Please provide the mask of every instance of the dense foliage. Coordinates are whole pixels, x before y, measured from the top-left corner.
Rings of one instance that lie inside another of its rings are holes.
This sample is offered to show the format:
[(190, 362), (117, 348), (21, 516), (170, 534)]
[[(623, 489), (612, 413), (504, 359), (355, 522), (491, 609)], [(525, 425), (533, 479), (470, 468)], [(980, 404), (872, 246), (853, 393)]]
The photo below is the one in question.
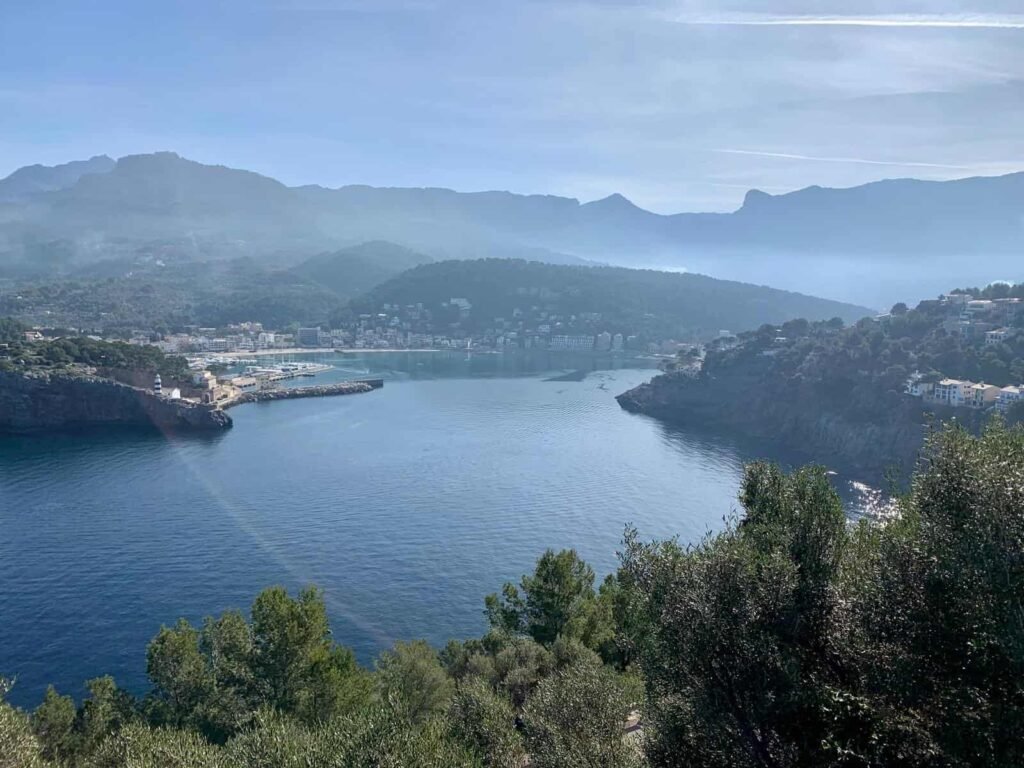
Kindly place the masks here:
[[(799, 320), (739, 335), (739, 345), (719, 344), (709, 349), (702, 372), (707, 379), (743, 380), (751, 401), (799, 404), (800, 408), (819, 413), (838, 413), (854, 420), (869, 421), (895, 417), (908, 404), (903, 394), (909, 374), (919, 370), (930, 382), (945, 377), (968, 379), (1002, 386), (1024, 382), (1024, 327), (1011, 328), (1005, 342), (988, 344), (983, 333), (969, 336), (946, 329), (949, 310), (929, 301), (912, 310), (897, 306), (892, 314), (879, 319), (863, 319), (849, 328), (836, 321), (813, 323)], [(1024, 311), (1018, 317), (1018, 323), (1024, 323)]]
[(186, 379), (188, 372), (187, 362), (183, 357), (166, 355), (155, 346), (130, 344), (122, 342), (110, 342), (82, 336), (65, 337), (32, 342), (24, 340), (23, 333), (20, 340), (8, 342), (6, 349), (0, 350), (0, 370), (21, 371), (36, 369), (59, 370), (78, 365), (100, 369), (104, 372), (143, 372), (148, 375), (158, 373), (169, 381)]
[(347, 300), (368, 291), (403, 271), (431, 261), (431, 258), (399, 245), (384, 241), (371, 241), (343, 249), (314, 256), (291, 269), (292, 273), (309, 282), (331, 291), (340, 298)]
[[(122, 768), (225, 766), (248, 768), (283, 765), (336, 766), (520, 767), (527, 753), (551, 755), (542, 765), (627, 767), (637, 759), (636, 749), (622, 740), (622, 725), (641, 694), (633, 677), (603, 663), (596, 652), (566, 631), (539, 643), (525, 633), (497, 626), (482, 639), (450, 644), (440, 653), (422, 641), (398, 643), (380, 656), (372, 672), (358, 665), (350, 651), (332, 641), (322, 594), (311, 588), (292, 598), (282, 588), (269, 588), (256, 597), (248, 618), (235, 610), (205, 620), (199, 628), (184, 620), (160, 630), (148, 646), (145, 662), (151, 689), (140, 699), (120, 690), (109, 676), (88, 682), (89, 696), (79, 704), (51, 688), (30, 717), (0, 702), (0, 748), (10, 741), (9, 752), (43, 765)], [(571, 551), (542, 558), (590, 575), (573, 593), (579, 602), (557, 609), (573, 624), (599, 600), (591, 586), (593, 572)], [(543, 563), (529, 581), (550, 582), (550, 568)], [(609, 637), (615, 630), (610, 624), (595, 636)], [(540, 622), (551, 627), (557, 620), (538, 617)]]
[(0, 343), (5, 343), (18, 342), (24, 340), (24, 334), (27, 329), (25, 325), (12, 318), (0, 316)]
[[(423, 265), (400, 274), (351, 303), (354, 312), (378, 312), (384, 304), (405, 306), (419, 303), (445, 320), (441, 305), (453, 298), (466, 298), (474, 307), (462, 324), (471, 331), (492, 327), (496, 317), (512, 319), (516, 308), (525, 312), (533, 307), (564, 318), (597, 313), (601, 319), (597, 329), (660, 338), (685, 338), (692, 334), (717, 334), (721, 328), (748, 329), (765, 322), (781, 322), (798, 317), (824, 319), (838, 314), (850, 322), (870, 312), (864, 308), (770, 288), (689, 274), (605, 267), (577, 267), (509, 259), (484, 259), (472, 261), (449, 261)], [(451, 320), (459, 320), (458, 310), (453, 307)]]
[(980, 289), (976, 287), (972, 288), (957, 289), (954, 293), (965, 293), (985, 299), (1020, 298), (1024, 299), (1024, 283), (1015, 284), (1006, 282), (994, 282), (985, 287)]
[(0, 282), (0, 312), (32, 324), (117, 332), (141, 329), (164, 332), (191, 326), (218, 327), (251, 320), (272, 328), (348, 321), (354, 313), (379, 311), (383, 304), (423, 304), (438, 316), (438, 332), (460, 319), (457, 308), (449, 319), (439, 306), (453, 297), (468, 298), (476, 309), (463, 321), (467, 330), (483, 330), (497, 317), (512, 318), (513, 309), (537, 306), (551, 314), (568, 317), (599, 313), (599, 329), (658, 338), (683, 337), (693, 333), (715, 334), (722, 328), (751, 328), (763, 322), (779, 322), (801, 316), (819, 319), (837, 315), (851, 321), (869, 312), (865, 309), (794, 293), (695, 275), (640, 270), (561, 266), (503, 258), (428, 264), (430, 258), (388, 242), (372, 242), (314, 256), (289, 269), (273, 269), (249, 257), (222, 261), (163, 261), (152, 254), (93, 265), (63, 279), (22, 279)]
[(630, 537), (622, 575), (635, 597), (637, 636), (649, 695), (644, 713), (652, 735), (646, 749), (654, 766), (1010, 766), (1024, 761), (1024, 488), (1024, 432), (994, 425), (979, 439), (953, 428), (932, 437), (909, 493), (898, 501), (898, 514), (887, 523), (846, 524), (839, 501), (821, 469), (808, 468), (787, 476), (770, 466), (750, 466), (740, 494), (745, 514), (720, 534), (689, 548), (673, 543), (643, 544)]
[(104, 269), (96, 266), (71, 279), (16, 281), (0, 286), (0, 312), (37, 324), (58, 325), (115, 333), (135, 329), (167, 331), (190, 325), (218, 327), (237, 322), (256, 321), (276, 329), (292, 323), (320, 322), (342, 301), (342, 297), (292, 272), (271, 270), (247, 258), (223, 262), (187, 262), (164, 265), (151, 259), (144, 262), (119, 262)]
[[(490, 629), (482, 638), (451, 643), (439, 653), (423, 642), (397, 643), (369, 672), (331, 638), (321, 594), (310, 588), (294, 598), (278, 587), (259, 594), (248, 617), (232, 611), (196, 627), (184, 621), (160, 630), (146, 653), (151, 690), (139, 700), (120, 690), (109, 677), (89, 682), (89, 695), (80, 705), (52, 690), (29, 716), (0, 700), (0, 766), (72, 766), (84, 768), (232, 768), (362, 766), (476, 767), (617, 768), (646, 765), (669, 768), (796, 768), (800, 766), (1009, 766), (1024, 761), (1024, 434), (995, 422), (978, 438), (955, 426), (932, 434), (910, 488), (885, 515), (850, 524), (823, 468), (809, 467), (787, 474), (767, 463), (748, 466), (738, 498), (743, 511), (718, 534), (686, 547), (675, 541), (644, 543), (628, 530), (621, 568), (595, 591), (593, 571), (572, 552), (546, 552), (534, 572), (485, 600)], [(622, 732), (632, 709), (642, 712), (643, 731), (635, 741)]]

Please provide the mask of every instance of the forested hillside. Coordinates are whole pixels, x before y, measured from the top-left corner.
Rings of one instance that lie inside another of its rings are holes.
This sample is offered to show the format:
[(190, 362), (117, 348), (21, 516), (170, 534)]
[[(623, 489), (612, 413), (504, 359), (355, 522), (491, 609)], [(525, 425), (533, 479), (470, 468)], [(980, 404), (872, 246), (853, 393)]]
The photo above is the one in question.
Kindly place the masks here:
[(341, 299), (350, 299), (366, 292), (390, 278), (406, 270), (431, 261), (430, 257), (396, 244), (384, 241), (372, 241), (340, 250), (311, 257), (290, 270), (293, 274), (306, 281), (332, 292)]
[[(988, 310), (1010, 325), (1000, 329), (1001, 341), (991, 340), (981, 328), (1000, 327), (995, 323), (960, 319), (967, 305), (958, 301), (929, 301), (912, 310), (898, 304), (888, 316), (862, 319), (848, 328), (834, 321), (813, 323), (801, 319), (740, 334), (737, 339), (722, 339), (709, 346), (698, 376), (689, 371), (666, 374), (618, 397), (624, 407), (681, 423), (727, 424), (871, 470), (879, 472), (891, 463), (907, 467), (919, 447), (931, 407), (904, 393), (912, 373), (927, 383), (950, 377), (1001, 386), (1024, 383), (1024, 313), (1011, 303)], [(1024, 285), (1002, 286), (972, 293), (1002, 299), (1024, 296)], [(978, 414), (963, 408), (956, 417), (977, 424)]]
[(406, 269), (430, 259), (389, 242), (372, 242), (312, 257), (291, 269), (275, 270), (248, 257), (222, 261), (165, 261), (155, 255), (80, 268), (73, 277), (57, 280), (44, 279), (16, 280), (0, 285), (0, 315), (16, 316), (30, 323), (53, 327), (98, 329), (113, 332), (135, 329), (169, 329), (188, 325), (217, 326), (254, 320), (274, 329), (294, 324), (318, 324), (346, 301)]
[(423, 265), (399, 275), (351, 303), (354, 312), (377, 312), (383, 304), (404, 305), (420, 303), (433, 311), (453, 298), (464, 298), (473, 305), (466, 322), (473, 328), (487, 328), (497, 317), (512, 318), (514, 313), (535, 307), (564, 318), (597, 313), (605, 330), (625, 333), (644, 333), (655, 338), (684, 337), (692, 333), (717, 334), (720, 329), (747, 329), (768, 322), (780, 323), (796, 317), (856, 319), (872, 312), (866, 308), (750, 284), (718, 280), (701, 275), (605, 267), (572, 267), (514, 260), (484, 259)]

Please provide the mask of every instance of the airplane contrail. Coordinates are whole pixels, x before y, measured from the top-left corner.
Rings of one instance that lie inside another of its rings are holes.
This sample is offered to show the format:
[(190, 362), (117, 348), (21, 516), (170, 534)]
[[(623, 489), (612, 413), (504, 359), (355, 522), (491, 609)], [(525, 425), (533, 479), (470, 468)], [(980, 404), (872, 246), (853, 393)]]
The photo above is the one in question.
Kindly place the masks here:
[(800, 154), (724, 148), (716, 148), (708, 151), (716, 153), (807, 161), (838, 163), (846, 163), (904, 167), (915, 167), (956, 170), (973, 170), (972, 166), (909, 161), (890, 161), (851, 157), (812, 156)]
[(678, 17), (673, 19), (676, 23), (698, 26), (804, 26), (926, 28), (957, 29), (1024, 29), (1024, 16), (952, 16), (948, 15), (906, 16), (893, 15), (889, 16), (764, 16)]

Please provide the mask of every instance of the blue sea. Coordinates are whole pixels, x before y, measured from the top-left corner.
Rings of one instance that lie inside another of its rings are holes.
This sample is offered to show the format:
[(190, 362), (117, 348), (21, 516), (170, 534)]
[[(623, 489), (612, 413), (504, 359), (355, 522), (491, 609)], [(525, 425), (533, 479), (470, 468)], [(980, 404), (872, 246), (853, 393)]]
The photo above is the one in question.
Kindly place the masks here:
[[(575, 547), (601, 576), (614, 569), (625, 524), (634, 524), (644, 538), (677, 536), (687, 543), (721, 527), (733, 510), (744, 461), (764, 457), (790, 464), (806, 459), (737, 436), (690, 433), (620, 409), (613, 396), (656, 375), (653, 361), (565, 357), (554, 354), (481, 355), (461, 353), (367, 353), (301, 358), (332, 364), (333, 370), (300, 384), (374, 376), (386, 379), (383, 389), (362, 395), (245, 405), (232, 410), (234, 428), (216, 435), (169, 435), (122, 431), (0, 438), (0, 676), (17, 679), (10, 700), (29, 707), (38, 702), (48, 683), (79, 697), (86, 679), (108, 673), (133, 692), (145, 691), (145, 645), (160, 627), (183, 616), (195, 621), (230, 608), (247, 608), (260, 588), (279, 583), (293, 590), (312, 583), (324, 589), (335, 639), (354, 648), (364, 664), (396, 640), (423, 637), (438, 645), (484, 631), (483, 597), (528, 570), (545, 548)], [(853, 512), (864, 501), (853, 478), (835, 478)]]

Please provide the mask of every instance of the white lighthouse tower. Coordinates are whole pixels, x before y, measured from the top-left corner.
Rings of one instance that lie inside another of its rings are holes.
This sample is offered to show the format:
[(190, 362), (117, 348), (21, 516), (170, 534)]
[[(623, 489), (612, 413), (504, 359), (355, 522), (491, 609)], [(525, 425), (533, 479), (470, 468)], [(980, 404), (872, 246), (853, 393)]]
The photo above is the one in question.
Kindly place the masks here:
[(162, 396), (162, 382), (159, 373), (157, 373), (154, 380), (153, 387), (153, 393), (158, 396)]

